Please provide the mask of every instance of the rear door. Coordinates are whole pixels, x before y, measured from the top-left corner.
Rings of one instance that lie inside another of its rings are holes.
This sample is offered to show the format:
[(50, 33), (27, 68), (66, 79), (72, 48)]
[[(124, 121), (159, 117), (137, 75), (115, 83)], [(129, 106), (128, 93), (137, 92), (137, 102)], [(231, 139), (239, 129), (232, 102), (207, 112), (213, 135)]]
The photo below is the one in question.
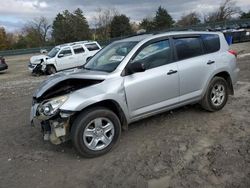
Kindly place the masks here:
[(146, 70), (145, 72), (135, 73), (134, 74), (125, 76), (124, 80), (124, 84), (128, 106), (130, 113), (131, 118), (141, 115), (153, 112), (160, 109), (178, 102), (179, 98), (179, 79), (178, 75), (177, 64), (173, 62), (172, 51), (169, 40), (165, 38), (165, 40), (158, 41), (147, 44), (138, 51), (136, 56), (132, 59), (130, 63), (137, 62), (143, 63)]
[(75, 56), (75, 63), (74, 61), (75, 66), (81, 66), (85, 64), (87, 57), (88, 56), (82, 45), (76, 45), (72, 47), (74, 48), (73, 49)]
[(216, 62), (216, 58), (217, 54), (210, 51), (210, 54), (205, 48), (204, 43), (204, 39), (211, 36), (199, 35), (194, 36), (182, 36), (173, 38), (173, 43), (175, 47), (178, 68), (179, 72), (180, 82), (180, 101), (183, 101), (200, 96), (205, 86), (207, 81), (210, 77), (210, 76), (216, 68), (215, 64)]

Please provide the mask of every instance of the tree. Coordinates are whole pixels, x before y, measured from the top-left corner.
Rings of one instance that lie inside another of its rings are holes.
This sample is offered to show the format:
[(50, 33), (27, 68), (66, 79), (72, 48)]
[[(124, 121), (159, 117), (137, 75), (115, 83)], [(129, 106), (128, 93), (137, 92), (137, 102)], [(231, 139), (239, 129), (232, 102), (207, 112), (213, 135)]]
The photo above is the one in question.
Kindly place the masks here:
[(73, 26), (73, 35), (75, 36), (74, 39), (76, 41), (88, 39), (90, 38), (90, 31), (88, 23), (84, 15), (82, 10), (78, 8), (74, 12), (71, 16), (72, 16), (72, 23), (69, 25)]
[(131, 28), (133, 33), (137, 33), (140, 29), (140, 25), (136, 22), (132, 22), (131, 24), (130, 22)]
[(40, 39), (43, 45), (44, 44), (45, 44), (48, 39), (48, 35), (51, 28), (51, 24), (49, 23), (48, 19), (44, 17), (42, 17), (35, 19), (35, 21), (33, 23), (33, 24), (37, 30), (40, 35)]
[(30, 22), (26, 24), (23, 28), (23, 32), (24, 36), (26, 36), (28, 42), (30, 42), (29, 47), (31, 47), (44, 46), (46, 43), (48, 39), (48, 36), (51, 26), (48, 21), (45, 17), (39, 17), (41, 18), (37, 18)]
[(243, 12), (240, 17), (242, 19), (246, 19), (250, 18), (250, 11), (246, 12)]
[(56, 43), (63, 43), (68, 40), (67, 37), (68, 36), (67, 31), (68, 33), (67, 28), (68, 28), (66, 23), (66, 19), (64, 15), (60, 13), (59, 12), (53, 22), (52, 31), (52, 36)]
[(186, 27), (187, 26), (195, 25), (200, 23), (202, 21), (199, 19), (199, 15), (195, 12), (192, 12), (186, 15), (183, 15), (181, 18), (177, 23), (178, 26)]
[(170, 28), (173, 26), (174, 22), (172, 18), (168, 13), (167, 10), (160, 6), (156, 12), (156, 15), (154, 19), (154, 26), (156, 30), (161, 30), (165, 29)]
[(66, 10), (61, 14), (62, 13), (57, 14), (56, 18), (54, 19), (52, 29), (53, 27), (52, 36), (56, 43), (60, 44), (61, 43), (71, 42), (76, 41), (85, 40), (90, 38), (90, 31), (88, 23), (81, 9), (77, 9), (72, 13), (67, 10)]
[(232, 0), (225, 0), (219, 7), (218, 9), (213, 12), (211, 12), (206, 16), (204, 17), (204, 21), (208, 23), (209, 22), (223, 21), (231, 19), (234, 16), (240, 13), (241, 12), (239, 7), (237, 5), (236, 7), (236, 2)]
[(115, 37), (126, 36), (132, 34), (132, 29), (130, 24), (130, 20), (127, 16), (122, 14), (123, 15), (118, 15), (114, 16), (113, 20), (111, 22), (111, 37)]
[(101, 40), (106, 40), (110, 38), (110, 29), (111, 21), (113, 20), (114, 16), (119, 15), (118, 11), (115, 9), (103, 9), (99, 8), (97, 11), (97, 16), (94, 17), (95, 21), (95, 32), (94, 39), (97, 38)]
[(8, 47), (7, 35), (4, 27), (0, 27), (0, 50), (6, 50)]
[(150, 21), (150, 18), (145, 18), (141, 21), (140, 26), (141, 27), (139, 28), (144, 29), (148, 32), (153, 31), (155, 27), (154, 26), (154, 22), (152, 18)]
[(51, 28), (51, 26), (48, 21), (45, 17), (39, 17), (41, 18), (37, 18), (32, 21), (27, 23), (22, 29), (22, 38), (20, 38), (23, 47), (30, 48), (30, 47), (34, 47), (45, 46), (47, 41), (48, 41), (49, 36), (49, 32)]
[(30, 48), (42, 46), (41, 36), (39, 32), (33, 27), (28, 25), (26, 25), (23, 29), (22, 36), (23, 34), (22, 42), (25, 43), (25, 48)]

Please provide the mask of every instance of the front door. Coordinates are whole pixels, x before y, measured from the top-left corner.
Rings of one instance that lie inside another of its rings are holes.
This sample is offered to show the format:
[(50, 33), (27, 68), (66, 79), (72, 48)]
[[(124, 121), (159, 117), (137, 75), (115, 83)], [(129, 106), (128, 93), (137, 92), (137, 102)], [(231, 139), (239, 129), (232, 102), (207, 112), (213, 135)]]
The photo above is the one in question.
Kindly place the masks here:
[(57, 57), (57, 68), (58, 72), (60, 70), (68, 69), (74, 67), (75, 57), (73, 55), (72, 51), (70, 47), (66, 47), (62, 49), (59, 53)]
[(130, 113), (131, 118), (145, 114), (153, 112), (156, 110), (172, 105), (178, 102), (179, 98), (179, 81), (177, 64), (173, 62), (172, 49), (171, 51), (169, 40), (163, 40), (150, 43), (141, 49), (131, 62), (139, 62), (143, 63), (144, 67), (146, 68), (146, 72), (136, 73), (125, 76), (124, 84), (127, 100), (128, 106)]

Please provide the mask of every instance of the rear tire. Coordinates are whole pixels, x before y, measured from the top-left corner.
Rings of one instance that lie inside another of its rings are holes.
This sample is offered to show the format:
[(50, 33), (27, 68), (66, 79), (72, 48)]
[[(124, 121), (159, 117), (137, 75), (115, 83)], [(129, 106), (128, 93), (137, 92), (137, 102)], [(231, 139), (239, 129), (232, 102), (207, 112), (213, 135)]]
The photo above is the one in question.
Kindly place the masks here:
[(71, 138), (74, 146), (78, 153), (85, 157), (90, 158), (97, 157), (105, 154), (111, 150), (117, 143), (120, 137), (121, 133), (121, 126), (120, 121), (116, 114), (108, 109), (101, 107), (97, 107), (95, 108), (91, 108), (79, 114), (75, 121), (73, 123), (71, 131)]
[(225, 79), (220, 77), (214, 77), (211, 81), (203, 98), (201, 101), (201, 106), (206, 110), (212, 112), (220, 110), (224, 107), (227, 102), (228, 98), (229, 88), (228, 90), (228, 85)]
[(46, 69), (46, 71), (48, 75), (55, 74), (57, 72), (55, 67), (52, 65), (48, 65)]

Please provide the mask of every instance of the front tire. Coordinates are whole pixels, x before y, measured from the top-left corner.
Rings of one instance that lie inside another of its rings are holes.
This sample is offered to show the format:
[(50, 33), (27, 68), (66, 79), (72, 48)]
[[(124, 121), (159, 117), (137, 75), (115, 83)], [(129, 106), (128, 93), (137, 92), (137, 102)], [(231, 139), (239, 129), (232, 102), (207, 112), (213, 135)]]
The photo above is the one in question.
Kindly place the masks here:
[(73, 144), (76, 150), (83, 156), (88, 158), (97, 157), (107, 153), (113, 148), (118, 141), (120, 137), (121, 133), (121, 126), (120, 121), (116, 114), (110, 110), (102, 107), (92, 108), (82, 112), (76, 119), (73, 123), (71, 131), (71, 136)]
[(48, 65), (46, 69), (46, 71), (48, 75), (55, 74), (57, 72), (55, 67), (52, 65)]
[(214, 77), (211, 81), (205, 94), (201, 102), (201, 106), (206, 110), (212, 112), (220, 110), (224, 107), (227, 102), (228, 98), (229, 88), (228, 90), (228, 85), (225, 79), (220, 77)]

